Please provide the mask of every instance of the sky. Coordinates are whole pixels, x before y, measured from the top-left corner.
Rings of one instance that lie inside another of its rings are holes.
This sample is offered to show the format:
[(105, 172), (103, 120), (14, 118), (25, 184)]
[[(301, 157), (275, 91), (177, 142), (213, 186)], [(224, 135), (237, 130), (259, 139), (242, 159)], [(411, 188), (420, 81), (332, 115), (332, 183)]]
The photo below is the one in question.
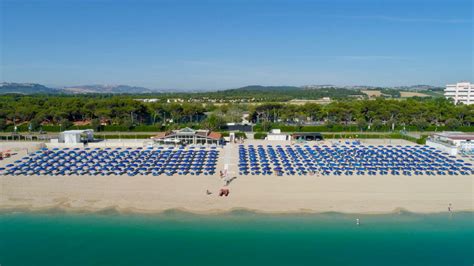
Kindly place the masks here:
[(474, 81), (473, 52), (473, 0), (204, 0), (28, 0), (0, 0), (0, 82), (33, 82), (57, 87), (90, 84), (124, 84), (159, 89), (225, 89), (257, 84), (262, 85), (299, 85), (320, 84), (392, 86), (423, 84), (442, 86), (464, 80)]

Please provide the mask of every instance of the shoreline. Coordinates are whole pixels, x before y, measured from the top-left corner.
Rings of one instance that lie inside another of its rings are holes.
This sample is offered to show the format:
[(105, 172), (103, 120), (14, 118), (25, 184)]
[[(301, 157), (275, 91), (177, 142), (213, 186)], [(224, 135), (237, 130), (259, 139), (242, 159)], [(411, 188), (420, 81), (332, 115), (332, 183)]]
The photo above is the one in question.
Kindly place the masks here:
[[(219, 214), (242, 210), (267, 214), (318, 213), (334, 212), (352, 214), (383, 214), (400, 212), (427, 213), (448, 212), (448, 203), (452, 204), (453, 211), (474, 211), (473, 194), (474, 176), (458, 176), (455, 181), (452, 177), (427, 177), (375, 176), (355, 177), (329, 176), (321, 177), (299, 176), (278, 177), (274, 176), (245, 176), (239, 177), (229, 185), (230, 191), (229, 197), (220, 197), (216, 194), (223, 185), (221, 180), (216, 176), (194, 177), (175, 176), (167, 177), (136, 176), (134, 177), (122, 176), (0, 176), (0, 211), (5, 210), (41, 211), (55, 209), (71, 212), (101, 212), (112, 210), (121, 213), (161, 213), (171, 210), (178, 210), (198, 214)], [(206, 195), (207, 188), (214, 194)]]
[(299, 215), (326, 215), (330, 214), (343, 215), (358, 215), (369, 216), (402, 214), (421, 215), (451, 214), (470, 213), (474, 215), (474, 209), (458, 210), (450, 212), (448, 211), (422, 212), (415, 212), (402, 208), (397, 208), (392, 211), (382, 212), (350, 212), (328, 211), (303, 210), (297, 211), (284, 211), (270, 212), (263, 210), (240, 208), (238, 207), (226, 210), (195, 211), (184, 208), (175, 208), (152, 211), (143, 210), (132, 208), (123, 208), (111, 207), (100, 209), (72, 208), (57, 206), (53, 206), (41, 208), (21, 207), (11, 207), (0, 206), (0, 215), (6, 215), (15, 213), (34, 214), (66, 214), (101, 215), (107, 215), (111, 214), (116, 215), (155, 215), (178, 214), (205, 216), (209, 217), (214, 216), (241, 214), (268, 215), (282, 216)]

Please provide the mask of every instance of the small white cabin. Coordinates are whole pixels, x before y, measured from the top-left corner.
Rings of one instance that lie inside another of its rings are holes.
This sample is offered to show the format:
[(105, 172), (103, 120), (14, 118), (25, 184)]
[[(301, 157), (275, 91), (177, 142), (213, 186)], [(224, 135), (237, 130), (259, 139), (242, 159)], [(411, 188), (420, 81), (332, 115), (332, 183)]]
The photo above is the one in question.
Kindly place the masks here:
[(282, 133), (280, 129), (273, 129), (267, 134), (267, 138), (266, 139), (270, 141), (284, 141), (289, 140), (289, 135)]
[(93, 132), (95, 132), (91, 129), (88, 129), (84, 130), (70, 130), (61, 132), (59, 138), (59, 143), (75, 144), (79, 144), (85, 142), (93, 141), (94, 139)]

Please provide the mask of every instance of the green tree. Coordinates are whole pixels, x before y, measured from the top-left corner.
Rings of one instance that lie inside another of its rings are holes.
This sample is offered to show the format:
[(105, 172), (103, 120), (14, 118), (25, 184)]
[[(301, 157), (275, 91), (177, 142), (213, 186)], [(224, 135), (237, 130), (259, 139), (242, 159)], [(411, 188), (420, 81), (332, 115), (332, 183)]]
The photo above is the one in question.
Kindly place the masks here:
[(365, 119), (361, 118), (360, 117), (357, 121), (357, 127), (361, 130), (363, 131), (367, 129), (368, 124)]
[(64, 120), (60, 120), (62, 121), (60, 122), (62, 130), (66, 130), (72, 127), (73, 126), (73, 122), (72, 122), (67, 119), (62, 119)]
[(135, 125), (134, 124), (131, 119), (127, 117), (128, 118), (123, 119), (121, 125), (127, 129), (129, 131), (133, 129)]
[(461, 126), (461, 122), (458, 119), (452, 118), (445, 120), (445, 125), (448, 129), (453, 130)]
[(101, 131), (101, 124), (99, 119), (95, 118), (96, 119), (92, 119), (91, 122), (91, 126), (93, 130), (97, 132)]
[(7, 124), (5, 119), (1, 118), (0, 119), (0, 130), (2, 130), (2, 131), (6, 129), (7, 128)]
[(417, 119), (413, 121), (413, 125), (416, 126), (419, 131), (424, 131), (429, 125), (429, 124), (424, 118), (421, 118)]
[(381, 129), (383, 124), (381, 120), (379, 119), (374, 119), (372, 123), (372, 125), (371, 129), (374, 130), (379, 130)]
[(272, 125), (272, 123), (268, 121), (265, 121), (261, 123), (262, 127), (262, 130), (265, 131), (269, 131), (271, 129)]
[(39, 119), (35, 118), (31, 120), (29, 124), (29, 129), (30, 127), (31, 131), (35, 131), (39, 129), (41, 126), (41, 121)]
[(209, 130), (217, 130), (221, 129), (224, 125), (225, 124), (222, 118), (213, 114), (212, 114), (205, 120), (204, 121), (204, 127)]

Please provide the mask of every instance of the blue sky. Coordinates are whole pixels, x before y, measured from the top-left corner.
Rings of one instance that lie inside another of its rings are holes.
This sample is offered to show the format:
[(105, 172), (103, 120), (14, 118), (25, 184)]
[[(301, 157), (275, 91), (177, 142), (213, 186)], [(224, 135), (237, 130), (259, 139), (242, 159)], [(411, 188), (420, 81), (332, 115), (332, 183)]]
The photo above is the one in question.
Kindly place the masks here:
[(379, 85), (384, 86), (422, 84), (442, 85), (463, 80), (473, 80), (473, 0), (265, 0), (168, 0), (147, 1), (101, 0), (97, 1), (83, 0), (42, 1), (1, 0), (1, 61), (0, 80), (11, 82), (35, 82), (53, 86), (89, 84), (121, 84), (170, 89), (220, 89), (237, 87), (251, 84), (278, 85), (333, 84), (340, 85)]

